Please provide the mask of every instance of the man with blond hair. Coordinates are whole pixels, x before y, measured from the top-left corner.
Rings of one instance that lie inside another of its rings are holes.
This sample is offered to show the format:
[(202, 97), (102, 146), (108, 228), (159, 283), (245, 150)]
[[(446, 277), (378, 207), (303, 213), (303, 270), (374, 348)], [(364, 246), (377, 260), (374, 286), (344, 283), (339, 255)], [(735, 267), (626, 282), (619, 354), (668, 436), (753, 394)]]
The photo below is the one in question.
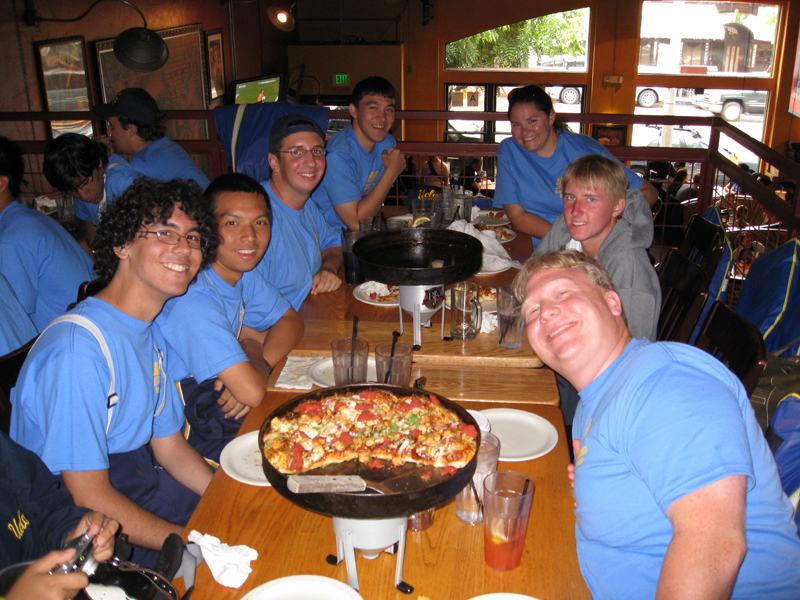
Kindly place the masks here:
[(782, 490), (777, 469), (743, 387), (734, 374), (712, 356), (689, 345), (631, 339), (619, 294), (599, 262), (573, 250), (532, 256), (514, 280), (531, 346), (544, 363), (563, 375), (581, 394), (573, 428), (576, 463), (568, 468), (575, 494), (577, 551), (582, 573), (595, 600), (626, 598), (746, 598), (795, 599), (800, 588), (800, 541), (792, 516), (792, 506)]

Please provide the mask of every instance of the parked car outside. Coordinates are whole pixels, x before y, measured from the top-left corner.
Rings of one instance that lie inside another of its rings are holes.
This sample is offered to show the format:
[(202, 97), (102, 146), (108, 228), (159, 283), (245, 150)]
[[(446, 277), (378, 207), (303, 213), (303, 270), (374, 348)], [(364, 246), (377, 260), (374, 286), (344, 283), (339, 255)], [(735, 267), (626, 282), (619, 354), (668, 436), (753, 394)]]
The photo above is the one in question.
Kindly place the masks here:
[(695, 103), (698, 107), (719, 115), (727, 121), (737, 121), (744, 114), (764, 114), (768, 95), (767, 91), (755, 90), (706, 89), (702, 95), (695, 97)]
[[(636, 104), (644, 108), (651, 108), (660, 102), (664, 102), (669, 97), (669, 89), (661, 87), (638, 87), (636, 94)], [(545, 89), (550, 97), (555, 101), (565, 104), (579, 104), (582, 99), (583, 87), (571, 86), (547, 86)]]

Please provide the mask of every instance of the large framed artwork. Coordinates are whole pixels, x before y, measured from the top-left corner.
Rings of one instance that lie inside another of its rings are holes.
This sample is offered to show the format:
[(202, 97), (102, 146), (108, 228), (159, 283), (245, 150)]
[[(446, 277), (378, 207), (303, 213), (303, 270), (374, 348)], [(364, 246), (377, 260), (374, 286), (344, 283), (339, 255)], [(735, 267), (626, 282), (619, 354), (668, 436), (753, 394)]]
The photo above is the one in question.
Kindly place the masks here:
[(224, 57), (222, 39), (222, 29), (206, 32), (205, 37), (208, 68), (209, 94), (209, 101), (213, 101), (225, 96), (226, 85), (224, 73)]
[[(113, 54), (113, 39), (96, 42), (96, 51), (103, 102), (109, 102), (122, 89), (133, 87), (143, 88), (155, 99), (162, 110), (208, 109), (208, 87), (202, 26), (195, 24), (156, 32), (164, 39), (169, 49), (169, 59), (161, 69), (147, 73), (136, 72), (123, 66)], [(169, 120), (167, 126), (167, 138), (177, 140), (209, 139), (205, 121), (191, 120)]]
[[(80, 36), (36, 42), (35, 46), (39, 80), (45, 106), (48, 111), (91, 111), (89, 83), (86, 71), (87, 66), (84, 37)], [(50, 121), (50, 132), (52, 137), (68, 132), (90, 135), (94, 133), (92, 120), (81, 120), (77, 121)]]

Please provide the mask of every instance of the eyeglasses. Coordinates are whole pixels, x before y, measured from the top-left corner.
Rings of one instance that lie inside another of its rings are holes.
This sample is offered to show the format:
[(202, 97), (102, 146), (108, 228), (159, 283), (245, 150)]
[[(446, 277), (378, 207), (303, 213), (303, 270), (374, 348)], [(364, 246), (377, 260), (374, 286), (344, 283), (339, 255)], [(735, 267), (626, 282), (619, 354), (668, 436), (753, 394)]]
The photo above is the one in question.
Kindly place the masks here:
[(94, 180), (94, 172), (88, 176), (84, 178), (81, 182), (77, 184), (70, 190), (67, 193), (74, 195), (78, 193)]
[(320, 158), (324, 157), (327, 153), (325, 149), (321, 148), (316, 148), (308, 149), (300, 147), (296, 147), (289, 150), (284, 151), (282, 150), (278, 152), (285, 153), (290, 155), (294, 159), (298, 159), (304, 157), (310, 152), (314, 158)]
[(201, 249), (203, 242), (202, 237), (196, 233), (190, 233), (184, 236), (178, 235), (176, 232), (168, 230), (158, 231), (153, 231), (145, 230), (141, 233), (144, 235), (153, 234), (157, 236), (158, 241), (168, 245), (177, 245), (181, 239), (185, 239), (189, 247), (193, 249)]

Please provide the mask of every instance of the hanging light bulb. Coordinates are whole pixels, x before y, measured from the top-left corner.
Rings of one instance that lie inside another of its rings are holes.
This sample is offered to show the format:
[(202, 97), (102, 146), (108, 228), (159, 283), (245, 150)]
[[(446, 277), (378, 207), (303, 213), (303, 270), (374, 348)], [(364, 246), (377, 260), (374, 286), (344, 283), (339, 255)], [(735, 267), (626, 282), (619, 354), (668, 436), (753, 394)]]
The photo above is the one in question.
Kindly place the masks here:
[(270, 7), (268, 10), (268, 16), (271, 22), (279, 29), (286, 32), (290, 32), (294, 30), (295, 24), (295, 20), (291, 12), (291, 8), (288, 12), (286, 9), (275, 7)]

